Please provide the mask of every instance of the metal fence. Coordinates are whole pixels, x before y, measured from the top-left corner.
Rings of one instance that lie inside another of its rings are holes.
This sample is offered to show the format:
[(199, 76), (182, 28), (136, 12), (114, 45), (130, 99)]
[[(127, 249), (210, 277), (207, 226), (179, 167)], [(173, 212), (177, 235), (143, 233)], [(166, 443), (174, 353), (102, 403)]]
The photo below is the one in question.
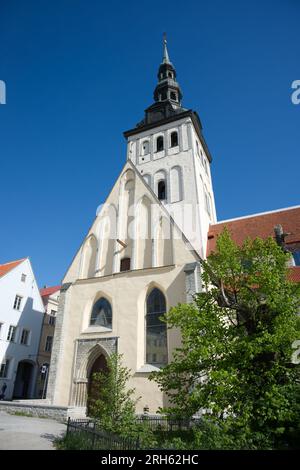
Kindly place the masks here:
[(125, 438), (121, 436), (102, 430), (96, 420), (88, 419), (80, 419), (74, 420), (68, 419), (67, 428), (67, 437), (72, 441), (69, 443), (77, 449), (88, 450), (137, 450), (141, 448), (140, 441), (138, 434), (146, 429), (152, 432), (165, 433), (170, 433), (178, 431), (189, 431), (195, 426), (200, 423), (201, 418), (183, 419), (185, 418), (173, 418), (165, 416), (157, 416), (141, 415), (136, 417), (136, 421), (138, 425), (137, 430), (137, 438)]
[(193, 427), (200, 423), (201, 418), (193, 418), (189, 419), (181, 418), (174, 418), (166, 416), (152, 416), (142, 415), (137, 418), (137, 422), (146, 426), (152, 431), (161, 431), (166, 432), (181, 431), (185, 431), (189, 430)]
[(76, 442), (76, 448), (79, 448), (83, 450), (136, 450), (140, 448), (139, 443), (139, 439), (124, 438), (97, 428), (96, 422), (86, 419), (72, 420), (68, 417), (67, 428), (67, 438), (72, 439)]

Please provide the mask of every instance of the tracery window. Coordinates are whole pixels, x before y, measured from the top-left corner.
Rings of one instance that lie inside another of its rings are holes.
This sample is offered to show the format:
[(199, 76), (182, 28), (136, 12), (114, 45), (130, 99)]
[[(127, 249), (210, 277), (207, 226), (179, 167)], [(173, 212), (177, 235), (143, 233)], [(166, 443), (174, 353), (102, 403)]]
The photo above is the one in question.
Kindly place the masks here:
[(166, 312), (166, 302), (164, 294), (157, 288), (154, 288), (149, 294), (147, 298), (146, 307), (147, 312), (146, 315), (146, 363), (158, 366), (164, 366), (167, 362), (167, 325), (160, 319)]
[(112, 327), (112, 310), (111, 305), (108, 300), (103, 297), (102, 297), (96, 301), (93, 307), (91, 316), (90, 325), (95, 326), (100, 326), (105, 327), (111, 329)]

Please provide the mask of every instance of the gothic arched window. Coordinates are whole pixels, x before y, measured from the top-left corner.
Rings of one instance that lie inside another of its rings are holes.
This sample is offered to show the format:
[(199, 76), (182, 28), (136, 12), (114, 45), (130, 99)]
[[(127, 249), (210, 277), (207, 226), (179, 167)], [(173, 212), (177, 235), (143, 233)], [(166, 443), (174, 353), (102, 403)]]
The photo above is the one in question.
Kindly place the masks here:
[(154, 288), (147, 297), (146, 308), (146, 363), (158, 366), (166, 365), (167, 361), (167, 325), (160, 319), (166, 312), (166, 302), (164, 294), (157, 288)]
[(164, 148), (164, 140), (163, 136), (159, 136), (156, 141), (156, 151), (158, 152), (163, 150)]
[(103, 297), (102, 297), (96, 301), (93, 307), (91, 316), (90, 325), (95, 326), (100, 326), (105, 327), (111, 329), (112, 327), (112, 310), (111, 305), (108, 300)]
[(171, 133), (171, 147), (175, 147), (178, 146), (178, 133), (175, 131)]
[(161, 200), (165, 200), (166, 198), (166, 185), (164, 180), (162, 180), (158, 182), (158, 199)]

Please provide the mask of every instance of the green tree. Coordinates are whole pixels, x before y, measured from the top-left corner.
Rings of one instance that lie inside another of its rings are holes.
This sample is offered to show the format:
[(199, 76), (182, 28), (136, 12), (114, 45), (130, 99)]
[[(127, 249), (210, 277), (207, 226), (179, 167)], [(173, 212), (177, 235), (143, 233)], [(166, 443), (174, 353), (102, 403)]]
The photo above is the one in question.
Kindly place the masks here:
[(128, 382), (131, 375), (130, 370), (122, 365), (122, 355), (118, 354), (113, 354), (107, 359), (108, 371), (102, 371), (94, 374), (94, 388), (90, 404), (90, 415), (95, 418), (100, 426), (105, 430), (120, 434), (128, 434), (135, 425), (135, 407), (137, 400), (132, 399), (136, 389), (128, 389)]
[(196, 295), (194, 304), (182, 304), (170, 310), (164, 317), (169, 327), (179, 327), (182, 337), (182, 346), (175, 351), (173, 361), (160, 371), (151, 376), (168, 395), (172, 406), (164, 411), (190, 417), (200, 409), (207, 410), (206, 418), (211, 433), (211, 424), (215, 425), (219, 447), (232, 448), (271, 448), (280, 446), (291, 440), (299, 421), (299, 407), (297, 401), (297, 391), (299, 387), (299, 366), (291, 364), (292, 348), (293, 341), (300, 338), (299, 318), (297, 314), (300, 303), (300, 286), (288, 280), (287, 261), (289, 257), (273, 239), (247, 239), (240, 248), (231, 239), (227, 229), (218, 237), (216, 252), (211, 254), (202, 264), (203, 292)]

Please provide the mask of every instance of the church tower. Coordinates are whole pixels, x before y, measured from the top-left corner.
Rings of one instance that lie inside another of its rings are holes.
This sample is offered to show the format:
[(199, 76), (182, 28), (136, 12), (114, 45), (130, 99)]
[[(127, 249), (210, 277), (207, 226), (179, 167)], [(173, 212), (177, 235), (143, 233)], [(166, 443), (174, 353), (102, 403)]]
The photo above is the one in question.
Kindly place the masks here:
[(206, 256), (207, 235), (209, 224), (217, 222), (210, 167), (212, 158), (202, 133), (202, 126), (198, 114), (191, 109), (184, 108), (181, 103), (183, 95), (177, 79), (176, 70), (169, 57), (166, 38), (164, 34), (163, 45), (163, 58), (158, 70), (158, 82), (154, 91), (154, 103), (146, 109), (144, 119), (132, 129), (123, 133), (127, 141), (127, 159), (133, 163), (141, 175), (161, 202), (169, 212), (192, 246), (202, 257)]

